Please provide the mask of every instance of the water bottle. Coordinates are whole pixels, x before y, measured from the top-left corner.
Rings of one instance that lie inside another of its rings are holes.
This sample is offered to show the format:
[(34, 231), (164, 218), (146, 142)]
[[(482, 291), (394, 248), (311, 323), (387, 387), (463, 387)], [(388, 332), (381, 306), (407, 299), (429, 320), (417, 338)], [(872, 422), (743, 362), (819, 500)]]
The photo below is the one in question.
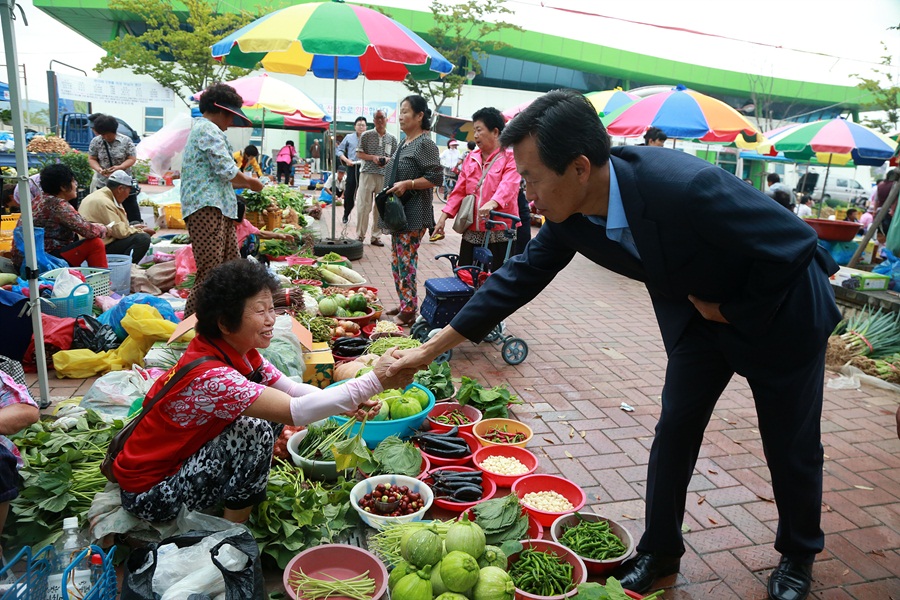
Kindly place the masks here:
[(98, 553), (92, 553), (90, 556), (90, 582), (92, 586), (101, 581), (104, 571), (103, 557)]
[(79, 529), (77, 517), (66, 517), (63, 522), (63, 534), (54, 545), (55, 553), (55, 564), (52, 572), (48, 579), (47, 600), (62, 600), (64, 587), (70, 600), (80, 600), (87, 594), (91, 587), (91, 575), (89, 559), (85, 558), (68, 573), (67, 580), (63, 583), (63, 576), (64, 572), (75, 558), (89, 546), (89, 542)]

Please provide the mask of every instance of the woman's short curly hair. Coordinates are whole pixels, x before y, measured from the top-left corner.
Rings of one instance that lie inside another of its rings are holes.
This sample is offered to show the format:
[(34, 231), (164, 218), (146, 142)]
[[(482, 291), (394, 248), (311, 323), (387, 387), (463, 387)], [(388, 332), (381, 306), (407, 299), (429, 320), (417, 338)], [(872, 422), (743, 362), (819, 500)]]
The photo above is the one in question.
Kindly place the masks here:
[(207, 88), (203, 93), (198, 101), (200, 114), (213, 113), (218, 113), (223, 111), (216, 104), (223, 106), (238, 107), (242, 106), (243, 100), (233, 87), (220, 83), (215, 83)]
[(195, 329), (198, 334), (214, 339), (222, 337), (222, 327), (229, 331), (235, 331), (239, 329), (242, 321), (246, 300), (267, 289), (274, 293), (281, 287), (262, 264), (250, 261), (239, 259), (224, 263), (211, 270), (203, 283), (196, 292), (196, 313), (197, 321)]
[(74, 173), (67, 165), (59, 163), (60, 164), (51, 164), (45, 167), (41, 170), (40, 185), (43, 192), (53, 196), (57, 195), (65, 188), (69, 188), (75, 179)]

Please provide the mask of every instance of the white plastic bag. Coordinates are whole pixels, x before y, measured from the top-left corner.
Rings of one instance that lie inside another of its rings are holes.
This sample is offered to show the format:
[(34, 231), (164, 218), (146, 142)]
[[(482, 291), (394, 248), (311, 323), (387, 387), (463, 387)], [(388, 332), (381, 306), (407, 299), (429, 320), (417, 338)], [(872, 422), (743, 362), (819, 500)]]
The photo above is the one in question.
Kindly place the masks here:
[(78, 288), (84, 282), (78, 279), (75, 275), (71, 274), (68, 270), (64, 270), (56, 277), (52, 291), (51, 298), (66, 298), (70, 296), (75, 289), (75, 295), (82, 295), (88, 293), (88, 288), (84, 287)]
[[(167, 544), (159, 547), (156, 568), (153, 578), (153, 591), (161, 595), (161, 600), (184, 600), (192, 593), (204, 593), (210, 597), (225, 591), (224, 577), (211, 560), (210, 550), (221, 541), (229, 537), (241, 534), (245, 529), (236, 527), (209, 535), (197, 544), (180, 548), (173, 544)], [(246, 555), (227, 544), (218, 552), (217, 560), (230, 570), (237, 570), (246, 563)]]
[(80, 406), (85, 409), (90, 408), (98, 412), (121, 418), (127, 417), (131, 406), (137, 398), (142, 398), (147, 394), (155, 381), (144, 369), (135, 365), (131, 370), (116, 371), (110, 372), (97, 379), (82, 399)]

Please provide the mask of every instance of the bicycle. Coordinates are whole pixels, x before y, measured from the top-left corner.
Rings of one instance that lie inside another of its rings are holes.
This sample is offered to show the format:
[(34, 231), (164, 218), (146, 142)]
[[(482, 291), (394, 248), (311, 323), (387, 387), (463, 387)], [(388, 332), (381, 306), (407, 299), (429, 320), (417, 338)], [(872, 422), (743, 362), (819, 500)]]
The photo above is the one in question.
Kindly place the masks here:
[(455, 187), (458, 179), (458, 173), (454, 172), (452, 169), (444, 168), (444, 176), (443, 183), (435, 189), (438, 198), (442, 203), (446, 203), (449, 196)]

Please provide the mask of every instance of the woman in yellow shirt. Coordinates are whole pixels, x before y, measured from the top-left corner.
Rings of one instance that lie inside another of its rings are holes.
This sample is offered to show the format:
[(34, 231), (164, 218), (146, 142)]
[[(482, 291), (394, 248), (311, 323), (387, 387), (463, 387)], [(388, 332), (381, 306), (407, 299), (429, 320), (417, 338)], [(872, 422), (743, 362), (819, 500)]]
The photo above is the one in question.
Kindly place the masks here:
[(241, 172), (243, 172), (249, 168), (253, 170), (257, 177), (263, 177), (263, 172), (258, 162), (259, 152), (257, 147), (253, 145), (247, 145), (243, 151), (237, 151), (233, 153), (234, 159)]

